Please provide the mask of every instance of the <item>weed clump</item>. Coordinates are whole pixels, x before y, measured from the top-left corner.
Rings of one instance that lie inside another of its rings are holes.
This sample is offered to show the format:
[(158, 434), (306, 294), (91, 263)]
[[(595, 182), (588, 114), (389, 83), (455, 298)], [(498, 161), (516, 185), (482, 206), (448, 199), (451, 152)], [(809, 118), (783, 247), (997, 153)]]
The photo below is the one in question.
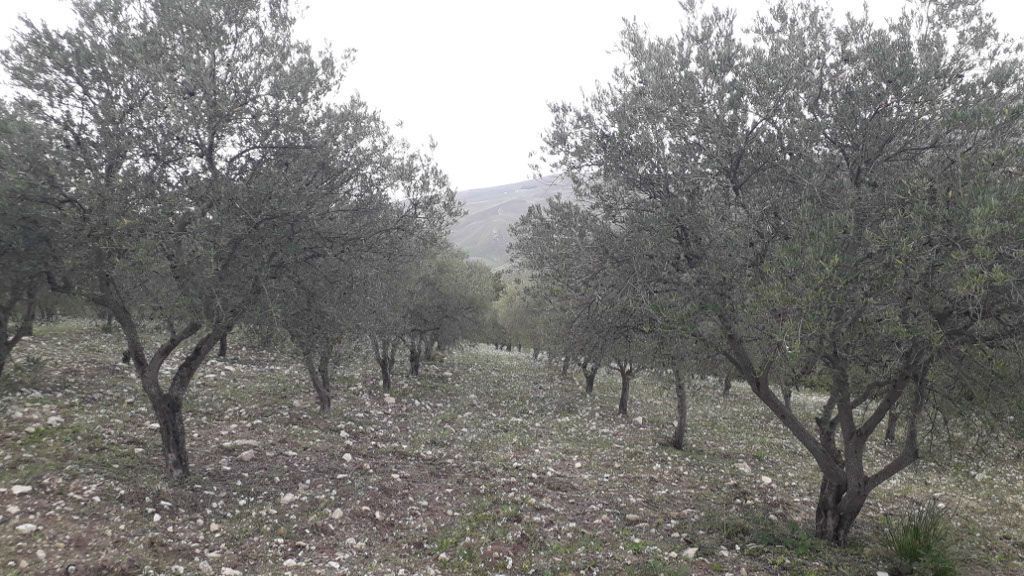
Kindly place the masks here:
[(896, 576), (956, 576), (957, 571), (952, 552), (952, 528), (948, 513), (933, 500), (926, 504), (895, 518), (886, 518), (883, 536), (883, 544), (894, 563), (891, 572)]

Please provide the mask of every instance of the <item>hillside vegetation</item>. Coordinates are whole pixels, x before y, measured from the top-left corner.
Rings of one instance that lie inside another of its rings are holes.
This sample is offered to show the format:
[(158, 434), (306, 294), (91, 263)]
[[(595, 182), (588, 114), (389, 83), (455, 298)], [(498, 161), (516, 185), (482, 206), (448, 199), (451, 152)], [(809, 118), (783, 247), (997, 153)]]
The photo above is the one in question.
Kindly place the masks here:
[(510, 241), (509, 227), (526, 213), (529, 206), (542, 203), (558, 194), (568, 199), (573, 197), (571, 184), (567, 178), (559, 176), (547, 176), (539, 179), (459, 192), (456, 197), (462, 202), (466, 214), (454, 224), (449, 234), (452, 243), (463, 250), (472, 258), (497, 268), (506, 266), (509, 261), (507, 247)]

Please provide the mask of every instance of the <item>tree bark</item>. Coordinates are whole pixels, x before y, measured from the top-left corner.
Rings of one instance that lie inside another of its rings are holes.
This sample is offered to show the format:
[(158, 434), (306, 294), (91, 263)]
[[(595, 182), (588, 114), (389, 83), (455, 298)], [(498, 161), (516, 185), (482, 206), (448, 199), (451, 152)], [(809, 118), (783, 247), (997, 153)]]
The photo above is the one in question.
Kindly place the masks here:
[(585, 392), (587, 396), (592, 396), (594, 391), (594, 386), (596, 378), (600, 365), (597, 363), (592, 363), (588, 364), (584, 364), (583, 369), (585, 380)]
[(168, 394), (162, 394), (149, 398), (158, 422), (161, 438), (163, 455), (166, 472), (172, 480), (179, 480), (188, 476), (190, 472), (186, 444), (186, 439), (181, 399)]
[(307, 352), (303, 357), (317, 400), (320, 412), (323, 413), (329, 413), (331, 409), (330, 370), (330, 359), (331, 355), (327, 352), (321, 351), (318, 364), (314, 362), (314, 356), (312, 352)]
[(0, 308), (0, 375), (2, 375), (4, 366), (9, 356), (18, 343), (26, 336), (31, 335), (35, 313), (36, 297), (34, 291), (30, 290), (26, 293), (27, 298), (22, 318), (13, 335), (9, 336), (9, 322), (14, 308), (20, 300), (19, 296), (12, 298), (7, 304)]
[(685, 440), (687, 428), (687, 413), (688, 413), (686, 384), (680, 368), (676, 366), (673, 370), (676, 398), (676, 413), (677, 421), (672, 440), (672, 446), (677, 449), (683, 449), (685, 445)]
[(888, 413), (884, 437), (884, 443), (888, 445), (894, 444), (896, 440), (896, 435), (898, 424), (898, 413), (895, 407)]
[(392, 370), (394, 363), (397, 344), (385, 339), (371, 335), (370, 338), (376, 361), (381, 371), (382, 385), (384, 391), (389, 393), (392, 383)]
[(848, 543), (851, 529), (862, 509), (867, 497), (867, 490), (849, 490), (846, 484), (832, 482), (827, 479), (823, 478), (821, 483), (815, 517), (815, 536), (842, 547)]
[(633, 371), (632, 367), (627, 363), (621, 363), (617, 362), (617, 369), (620, 373), (621, 379), (621, 389), (618, 409), (618, 413), (623, 416), (628, 416), (628, 410), (629, 392)]
[(421, 361), (421, 353), (418, 344), (414, 343), (409, 345), (409, 352), (410, 374), (411, 376), (418, 377), (420, 373)]
[(382, 382), (383, 391), (388, 392), (391, 390), (392, 382), (390, 366), (386, 359), (377, 360), (381, 370)]
[(783, 400), (785, 408), (789, 411), (792, 411), (792, 387), (783, 384), (782, 391)]
[(228, 335), (226, 334), (220, 338), (219, 343), (217, 357), (222, 358), (226, 357), (228, 352)]

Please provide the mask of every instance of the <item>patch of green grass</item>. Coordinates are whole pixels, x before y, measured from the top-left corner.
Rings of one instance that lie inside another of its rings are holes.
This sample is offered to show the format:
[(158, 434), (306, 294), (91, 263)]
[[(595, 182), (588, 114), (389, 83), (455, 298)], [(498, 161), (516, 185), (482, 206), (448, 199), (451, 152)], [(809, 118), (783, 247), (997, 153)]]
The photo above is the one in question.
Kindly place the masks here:
[(883, 544), (894, 563), (892, 571), (896, 576), (956, 576), (957, 572), (952, 549), (952, 526), (946, 511), (933, 500), (926, 504), (895, 518), (887, 518), (883, 533)]

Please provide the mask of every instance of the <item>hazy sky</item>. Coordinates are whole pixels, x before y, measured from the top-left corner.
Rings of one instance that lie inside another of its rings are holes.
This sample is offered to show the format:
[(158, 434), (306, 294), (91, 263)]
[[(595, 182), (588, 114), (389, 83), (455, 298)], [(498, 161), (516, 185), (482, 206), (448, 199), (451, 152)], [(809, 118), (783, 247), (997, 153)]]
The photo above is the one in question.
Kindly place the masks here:
[[(431, 135), (438, 142), (437, 159), (459, 190), (501, 184), (531, 178), (529, 154), (540, 148), (540, 136), (550, 122), (547, 102), (577, 99), (598, 80), (606, 79), (618, 59), (614, 52), (623, 18), (635, 18), (657, 34), (670, 34), (678, 27), (681, 11), (674, 0), (294, 0), (301, 9), (299, 32), (316, 45), (330, 44), (337, 53), (351, 47), (358, 51), (346, 81), (347, 90), (355, 90), (391, 122), (403, 121), (402, 133), (415, 144), (425, 144)], [(4, 46), (18, 14), (46, 20), (56, 27), (71, 21), (69, 7), (63, 0), (0, 0), (0, 45)], [(987, 5), (1007, 32), (1024, 36), (1024, 0), (988, 0)], [(765, 3), (747, 0), (726, 0), (717, 2), (736, 8), (744, 19), (753, 14)], [(882, 17), (899, 12), (899, 0), (869, 0), (871, 11)], [(831, 3), (838, 14), (861, 7), (861, 0), (836, 0)]]

